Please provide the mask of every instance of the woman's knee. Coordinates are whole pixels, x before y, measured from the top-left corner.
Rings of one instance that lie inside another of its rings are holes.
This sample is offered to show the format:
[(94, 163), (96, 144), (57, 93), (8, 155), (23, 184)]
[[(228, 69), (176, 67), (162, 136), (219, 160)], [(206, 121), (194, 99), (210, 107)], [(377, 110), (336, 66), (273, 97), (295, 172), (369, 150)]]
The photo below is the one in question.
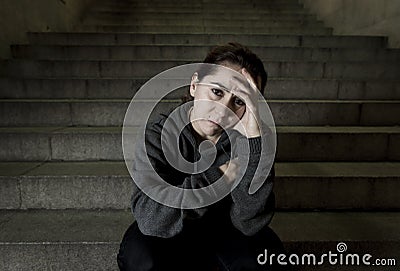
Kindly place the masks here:
[(256, 240), (258, 240), (259, 241), (262, 248), (267, 249), (275, 253), (285, 253), (285, 251), (283, 243), (279, 237), (273, 230), (272, 228), (268, 227), (264, 227), (260, 232), (256, 234)]
[(279, 267), (274, 265), (270, 266), (264, 266), (258, 263), (257, 256), (267, 248), (268, 253), (280, 254), (285, 252), (283, 245), (280, 239), (272, 229), (268, 227), (265, 227), (253, 236), (246, 236), (237, 231), (233, 231), (233, 234), (229, 235), (223, 245), (219, 246), (218, 257), (221, 270), (279, 270)]
[(188, 241), (180, 235), (169, 238), (163, 238), (144, 235), (139, 229), (137, 224), (133, 223), (126, 232), (121, 243), (119, 252), (117, 259), (120, 270), (138, 271), (153, 270), (188, 270), (188, 266), (190, 266), (190, 258), (191, 252), (187, 249)]
[(142, 234), (138, 228), (136, 223), (133, 223), (126, 232), (120, 245), (119, 252), (117, 256), (117, 262), (120, 270), (134, 271), (157, 270), (155, 266), (155, 252), (153, 247), (152, 249), (152, 242), (149, 240), (150, 238)]

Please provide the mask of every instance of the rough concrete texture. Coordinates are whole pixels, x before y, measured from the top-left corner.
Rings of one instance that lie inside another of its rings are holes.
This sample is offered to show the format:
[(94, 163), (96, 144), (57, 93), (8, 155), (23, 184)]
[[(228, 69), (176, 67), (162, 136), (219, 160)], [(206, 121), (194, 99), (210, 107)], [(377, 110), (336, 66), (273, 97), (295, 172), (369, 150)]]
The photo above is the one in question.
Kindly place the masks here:
[[(235, 0), (229, 1), (230, 9), (225, 8), (227, 0), (202, 0), (195, 3), (191, 0), (154, 0), (152, 9), (148, 1), (98, 0), (86, 20), (75, 30), (106, 31), (112, 32), (41, 32), (43, 28), (32, 28), (28, 34), (31, 45), (16, 45), (12, 47), (14, 59), (0, 64), (0, 165), (0, 270), (117, 270), (115, 258), (122, 235), (133, 219), (129, 209), (132, 181), (122, 160), (121, 129), (123, 114), (128, 102), (149, 77), (172, 66), (201, 60), (211, 46), (234, 40), (248, 46), (261, 56), (269, 74), (266, 96), (270, 103), (277, 123), (278, 143), (275, 187), (277, 212), (271, 225), (281, 238), (289, 252), (335, 252), (338, 242), (346, 242), (349, 252), (369, 253), (385, 257), (399, 257), (400, 243), (398, 228), (400, 220), (399, 178), (400, 144), (399, 115), (400, 84), (398, 78), (399, 50), (387, 50), (387, 37), (331, 36), (332, 29), (326, 27), (294, 0)], [(184, 90), (180, 89), (160, 105), (163, 111), (175, 106)], [(354, 267), (325, 266), (321, 269), (307, 266), (298, 270), (354, 270)], [(37, 10), (28, 11), (21, 14), (21, 18), (27, 14), (37, 21)], [(56, 5), (70, 6), (77, 1), (61, 0)], [(63, 25), (69, 25), (70, 21), (59, 15)], [(169, 85), (161, 83), (154, 91)], [(26, 2), (10, 4), (14, 8)], [(40, 9), (43, 2), (39, 1), (35, 7)], [(48, 11), (53, 3), (40, 10)], [(15, 30), (17, 25), (4, 26)], [(124, 32), (136, 30), (143, 33)], [(362, 267), (356, 270), (372, 270)]]
[[(123, 46), (119, 45), (101, 46), (64, 46), (16, 45), (12, 47), (13, 57), (18, 58), (49, 59), (108, 59), (112, 60), (147, 59), (174, 59), (181, 58), (196, 61), (200, 61), (204, 56), (204, 52), (210, 50), (211, 46), (194, 46), (196, 45), (178, 47), (171, 45), (149, 46), (151, 45), (127, 45)], [(307, 59), (311, 61), (381, 61), (394, 62), (400, 60), (400, 50), (393, 49), (389, 50), (379, 50), (371, 48), (315, 48), (293, 47), (284, 47), (280, 48), (274, 47), (268, 47), (252, 46), (248, 47), (253, 51), (263, 60), (273, 60), (277, 61), (282, 60), (290, 61)]]
[[(131, 99), (134, 95), (147, 80), (143, 78), (121, 79), (113, 79), (109, 78), (99, 79), (36, 79), (0, 78), (0, 87), (2, 90), (0, 94), (2, 99), (115, 99)], [(400, 100), (400, 82), (381, 80), (355, 80), (327, 79), (287, 78), (270, 78), (267, 85), (264, 96), (270, 101), (277, 100), (309, 100), (313, 99), (318, 100), (354, 100)], [(179, 99), (187, 92), (187, 88), (171, 92), (166, 98), (171, 99)]]
[[(0, 116), (0, 126), (46, 126), (50, 125), (63, 126), (120, 126), (123, 122), (130, 100), (89, 100), (85, 99), (63, 100), (50, 99), (46, 100), (0, 100), (0, 112), (4, 112)], [(276, 125), (281, 126), (316, 126), (320, 125), (343, 126), (387, 126), (400, 124), (400, 105), (398, 101), (340, 101), (318, 100), (276, 100), (268, 102)], [(181, 104), (181, 100), (162, 100), (154, 109), (149, 120), (154, 121), (162, 113), (166, 114)], [(148, 112), (142, 111), (135, 115), (139, 119), (146, 119)], [(153, 105), (147, 101), (142, 102), (136, 101), (141, 104)], [(49, 116), (43, 119), (43, 115)]]
[(139, 45), (144, 44), (168, 44), (172, 45), (179, 44), (205, 44), (213, 46), (231, 41), (232, 40), (251, 46), (266, 46), (291, 47), (295, 46), (331, 48), (349, 48), (353, 47), (364, 48), (382, 48), (386, 43), (386, 37), (370, 36), (332, 36), (310, 35), (276, 35), (260, 34), (256, 35), (250, 34), (197, 34), (189, 33), (181, 34), (175, 33), (171, 34), (153, 33), (75, 33), (48, 33), (32, 32), (28, 34), (29, 39), (32, 44), (85, 45), (96, 45), (100, 44), (111, 45), (118, 45), (135, 44)]
[(389, 36), (389, 46), (395, 48), (400, 48), (400, 35), (398, 29), (400, 22), (400, 2), (396, 0), (377, 1), (373, 0), (348, 0), (344, 1), (340, 0), (300, 0), (307, 8), (315, 14), (328, 25), (334, 28), (334, 34), (355, 35), (380, 35)]
[(19, 1), (0, 1), (0, 31), (2, 34), (0, 37), (0, 58), (7, 58), (11, 56), (9, 46), (14, 43), (27, 42), (26, 32), (31, 31), (63, 31), (72, 30), (82, 17), (85, 10), (92, 0), (65, 0), (61, 1), (43, 0), (37, 0), (33, 2), (28, 0), (23, 0)]
[[(47, 78), (66, 78), (70, 77), (81, 78), (85, 78), (90, 77), (99, 78), (120, 77), (124, 78), (137, 77), (152, 77), (161, 72), (176, 66), (191, 63), (191, 61), (183, 60), (155, 60), (117, 61), (63, 60), (40, 60), (20, 59), (16, 60), (3, 60), (0, 67), (0, 74), (14, 78), (16, 74), (28, 78), (42, 77)], [(264, 64), (271, 77), (296, 78), (323, 78), (330, 79), (334, 78), (347, 79), (388, 79), (393, 80), (397, 79), (400, 71), (399, 66), (395, 63), (365, 62), (324, 62), (306, 61), (269, 61)]]
[[(129, 209), (132, 186), (132, 181), (123, 162), (71, 162), (25, 163), (24, 174), (17, 170), (22, 167), (17, 163), (0, 162), (1, 174), (0, 206), (5, 209)], [(399, 163), (383, 163), (305, 162), (297, 163), (276, 163), (276, 170), (275, 191), (278, 209), (348, 209), (379, 210), (400, 208), (400, 200), (398, 196), (399, 184), (397, 177), (400, 173)]]
[[(132, 216), (129, 211), (37, 211), (21, 212), (1, 211), (0, 216), (0, 222), (2, 226), (0, 230), (0, 269), (6, 270), (117, 270), (115, 258), (118, 250), (118, 245), (125, 230), (133, 220)], [(314, 253), (319, 256), (323, 253), (336, 252), (336, 247), (339, 242), (343, 242), (347, 245), (348, 253), (371, 254), (375, 257), (393, 258), (399, 260), (400, 236), (397, 230), (400, 218), (398, 213), (364, 213), (350, 212), (336, 213), (328, 212), (324, 213), (306, 212), (277, 212), (271, 226), (284, 243), (288, 254), (293, 253)], [(337, 270), (337, 266), (327, 266), (323, 270)], [(305, 270), (315, 270), (308, 266)]]
[[(400, 131), (398, 127), (345, 127), (289, 126), (287, 127), (277, 127), (277, 161), (395, 161), (399, 161), (398, 150), (399, 146), (396, 139)], [(12, 129), (8, 128), (0, 129), (0, 159), (4, 161), (30, 161), (57, 160), (66, 161), (123, 160), (121, 137), (121, 127), (79, 127), (60, 128), (52, 130), (48, 128), (28, 128), (20, 127)]]

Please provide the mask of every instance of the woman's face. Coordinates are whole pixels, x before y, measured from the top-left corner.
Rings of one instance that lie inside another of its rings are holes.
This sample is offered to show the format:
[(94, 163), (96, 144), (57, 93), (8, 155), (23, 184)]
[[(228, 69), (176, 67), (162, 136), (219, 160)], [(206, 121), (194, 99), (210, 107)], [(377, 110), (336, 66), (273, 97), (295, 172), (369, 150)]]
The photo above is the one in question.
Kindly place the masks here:
[(190, 118), (193, 127), (196, 131), (203, 139), (207, 139), (216, 142), (224, 129), (231, 128), (241, 119), (245, 112), (246, 106), (242, 100), (228, 91), (232, 88), (231, 76), (237, 76), (237, 73), (232, 71), (233, 70), (240, 72), (241, 68), (242, 67), (230, 65), (228, 69), (223, 67), (219, 68), (211, 74), (205, 76), (199, 80), (196, 73), (193, 75), (190, 88), (190, 93), (194, 98), (194, 103)]

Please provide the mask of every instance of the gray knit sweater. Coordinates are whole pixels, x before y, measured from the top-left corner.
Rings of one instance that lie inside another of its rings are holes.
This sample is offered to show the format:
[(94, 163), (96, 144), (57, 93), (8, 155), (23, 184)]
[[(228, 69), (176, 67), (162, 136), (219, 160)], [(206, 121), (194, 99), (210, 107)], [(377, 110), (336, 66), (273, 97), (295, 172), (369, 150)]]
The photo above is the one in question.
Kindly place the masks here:
[[(269, 224), (273, 216), (275, 204), (275, 199), (273, 191), (274, 166), (260, 165), (262, 171), (255, 174), (261, 155), (268, 156), (266, 160), (273, 164), (273, 154), (261, 150), (261, 143), (262, 137), (247, 138), (235, 130), (229, 130), (224, 131), (215, 146), (217, 153), (215, 161), (211, 167), (201, 173), (191, 174), (180, 172), (170, 165), (163, 154), (161, 146), (161, 131), (167, 119), (167, 115), (161, 115), (157, 121), (147, 125), (145, 138), (136, 145), (133, 167), (135, 181), (146, 182), (153, 178), (148, 174), (150, 167), (166, 182), (175, 186), (185, 188), (199, 188), (207, 186), (218, 180), (224, 174), (218, 167), (234, 157), (241, 156), (247, 156), (248, 160), (243, 177), (238, 184), (224, 200), (226, 207), (222, 207), (222, 212), (229, 214), (232, 225), (246, 235), (254, 235), (263, 227)], [(217, 206), (221, 202), (217, 202), (210, 206), (197, 209), (180, 209), (165, 206), (153, 200), (140, 190), (134, 182), (134, 189), (132, 197), (132, 211), (140, 229), (143, 234), (167, 238), (174, 236), (182, 231), (186, 220), (196, 221), (201, 220), (213, 205)], [(182, 156), (188, 161), (194, 162), (200, 155), (193, 128), (190, 123), (183, 129), (179, 139), (179, 148)], [(188, 123), (188, 112), (192, 104), (186, 103), (178, 109), (178, 118), (174, 121)], [(249, 188), (251, 181), (255, 178), (265, 183), (253, 194), (249, 194)], [(240, 147), (243, 140), (249, 141), (250, 153), (243, 153)], [(147, 160), (142, 158), (147, 156), (151, 164), (150, 166)], [(229, 138), (234, 139), (231, 145)]]

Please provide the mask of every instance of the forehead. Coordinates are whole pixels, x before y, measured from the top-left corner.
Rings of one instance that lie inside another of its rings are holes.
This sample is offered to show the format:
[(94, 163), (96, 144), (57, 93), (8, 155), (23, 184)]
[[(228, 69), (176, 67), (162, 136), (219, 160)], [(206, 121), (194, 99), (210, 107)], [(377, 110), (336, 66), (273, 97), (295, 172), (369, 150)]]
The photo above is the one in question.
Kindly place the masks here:
[(246, 80), (244, 79), (246, 78), (236, 71), (226, 67), (222, 66), (218, 66), (218, 67), (214, 69), (207, 74), (200, 80), (202, 83), (211, 84), (217, 84), (228, 89), (232, 88), (232, 80), (233, 78), (241, 80)]

